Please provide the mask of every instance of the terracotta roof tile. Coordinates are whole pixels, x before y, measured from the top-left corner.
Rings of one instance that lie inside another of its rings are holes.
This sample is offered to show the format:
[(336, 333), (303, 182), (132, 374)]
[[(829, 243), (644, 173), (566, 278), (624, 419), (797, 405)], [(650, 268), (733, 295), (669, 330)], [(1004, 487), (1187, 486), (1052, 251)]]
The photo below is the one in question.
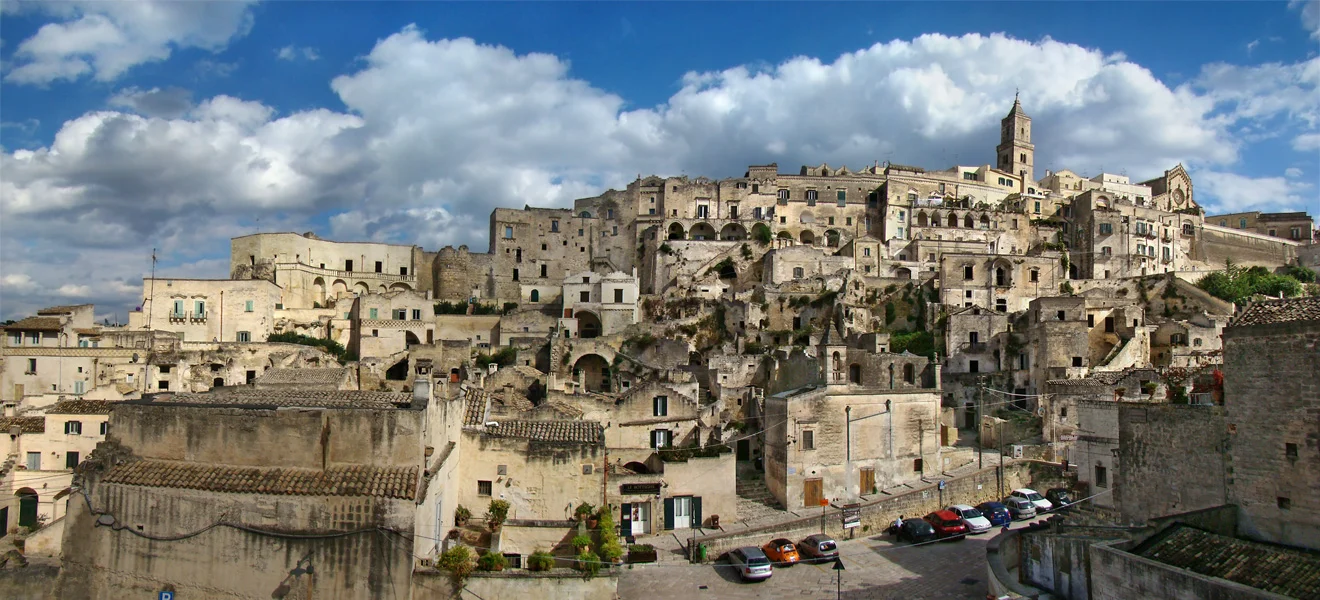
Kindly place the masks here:
[(45, 308), (37, 311), (37, 315), (62, 315), (69, 314), (82, 307), (91, 306), (89, 303), (84, 305), (64, 305)]
[(348, 367), (332, 367), (328, 368), (271, 368), (255, 381), (256, 385), (283, 385), (287, 384), (304, 385), (338, 385), (344, 378)]
[(74, 400), (64, 400), (58, 402), (45, 411), (48, 414), (110, 414), (117, 401), (101, 400), (90, 400), (76, 399)]
[(1255, 303), (1248, 306), (1239, 316), (1230, 323), (1230, 327), (1271, 324), (1301, 321), (1320, 321), (1320, 297), (1303, 297), (1294, 299), (1273, 300)]
[(596, 421), (558, 421), (520, 420), (498, 421), (498, 426), (484, 427), (484, 434), (497, 437), (519, 438), (545, 442), (561, 442), (591, 444), (603, 444), (603, 427)]
[(227, 493), (321, 496), (372, 496), (413, 500), (415, 496), (419, 467), (375, 467), (362, 465), (330, 468), (323, 470), (306, 469), (243, 467), (168, 461), (142, 460), (117, 466), (108, 473), (103, 482), (129, 485), (191, 489)]
[(288, 407), (387, 409), (412, 403), (413, 397), (412, 393), (365, 391), (310, 390), (284, 389), (264, 390), (237, 387), (217, 389), (206, 393), (155, 394), (151, 402), (190, 404), (202, 406), (247, 406), (260, 407), (265, 406)]
[(465, 391), (466, 409), (465, 407), (464, 426), (479, 426), (483, 425), (487, 404), (487, 394), (482, 389), (469, 387)]
[(1313, 552), (1223, 536), (1185, 525), (1174, 525), (1137, 549), (1134, 553), (1149, 559), (1204, 575), (1228, 580), (1262, 590), (1297, 598), (1315, 597), (1315, 591), (1320, 589), (1320, 554)]
[(0, 417), (0, 433), (8, 433), (12, 427), (18, 426), (21, 433), (45, 433), (45, 418), (40, 416), (36, 417)]
[(62, 329), (59, 317), (28, 317), (3, 327), (4, 329), (9, 330), (44, 331), (57, 331)]

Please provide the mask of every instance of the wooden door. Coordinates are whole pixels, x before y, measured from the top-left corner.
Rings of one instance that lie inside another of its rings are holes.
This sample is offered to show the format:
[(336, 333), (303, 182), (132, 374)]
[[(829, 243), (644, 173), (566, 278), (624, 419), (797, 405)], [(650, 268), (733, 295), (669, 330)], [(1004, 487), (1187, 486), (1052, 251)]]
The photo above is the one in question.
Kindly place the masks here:
[(819, 507), (823, 498), (822, 487), (822, 480), (818, 478), (805, 480), (803, 486), (804, 507)]
[(860, 485), (859, 494), (867, 494), (872, 493), (872, 491), (875, 486), (875, 470), (869, 467), (861, 468), (860, 475)]

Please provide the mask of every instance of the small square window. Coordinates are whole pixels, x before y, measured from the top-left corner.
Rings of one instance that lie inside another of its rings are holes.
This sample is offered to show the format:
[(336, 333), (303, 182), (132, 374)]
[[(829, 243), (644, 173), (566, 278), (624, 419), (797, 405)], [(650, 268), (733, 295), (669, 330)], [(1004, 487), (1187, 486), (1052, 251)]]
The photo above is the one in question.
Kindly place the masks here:
[(1293, 443), (1285, 443), (1285, 457), (1291, 459), (1295, 459), (1299, 456), (1297, 444)]
[(1285, 510), (1289, 510), (1291, 507), (1291, 502), (1290, 498), (1282, 497), (1278, 497), (1277, 502), (1278, 508)]
[(1072, 367), (1083, 367), (1083, 357), (1078, 356), (1074, 356), (1072, 359)]
[(477, 481), (478, 489), (478, 495), (481, 496), (487, 496), (487, 497), (492, 495), (492, 481)]
[(502, 476), (507, 476), (507, 465), (497, 465), (497, 475)]
[(814, 450), (814, 430), (803, 430), (802, 435), (802, 450)]

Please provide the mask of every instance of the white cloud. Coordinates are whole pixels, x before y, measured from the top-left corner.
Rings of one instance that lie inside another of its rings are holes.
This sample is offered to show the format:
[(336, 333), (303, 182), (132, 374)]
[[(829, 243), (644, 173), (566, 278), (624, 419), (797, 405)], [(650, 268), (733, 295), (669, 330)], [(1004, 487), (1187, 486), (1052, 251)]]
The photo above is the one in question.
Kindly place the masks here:
[(99, 81), (112, 81), (136, 65), (167, 59), (174, 49), (195, 48), (214, 51), (224, 48), (232, 39), (246, 34), (253, 22), (248, 0), (237, 2), (188, 2), (166, 1), (105, 2), (85, 0), (77, 2), (22, 3), (60, 18), (62, 22), (46, 24), (30, 37), (20, 42), (14, 53), (15, 64), (3, 78), (8, 83), (44, 85), (61, 80), (73, 81), (89, 74)]
[(1315, 151), (1320, 150), (1320, 133), (1307, 133), (1296, 136), (1292, 141), (1292, 145), (1293, 149), (1302, 152)]
[[(1153, 176), (1181, 161), (1196, 170), (1198, 199), (1220, 205), (1294, 206), (1305, 190), (1279, 178), (1243, 181), (1231, 172), (1245, 143), (1239, 131), (1306, 126), (1315, 116), (1313, 62), (1248, 69), (1214, 66), (1190, 83), (1171, 88), (1125, 58), (1047, 39), (1031, 42), (999, 36), (928, 36), (879, 44), (826, 61), (801, 56), (776, 65), (737, 66), (721, 71), (687, 73), (670, 99), (655, 107), (631, 107), (625, 99), (572, 76), (567, 63), (551, 54), (523, 54), (465, 39), (431, 41), (413, 26), (379, 41), (356, 69), (330, 82), (348, 113), (321, 109), (281, 115), (261, 102), (224, 96), (205, 99), (172, 116), (143, 110), (141, 90), (126, 90), (121, 104), (137, 112), (97, 111), (67, 121), (47, 147), (0, 155), (0, 249), (3, 273), (29, 275), (35, 286), (20, 306), (36, 305), (74, 277), (99, 301), (131, 301), (136, 294), (101, 295), (140, 276), (154, 246), (180, 264), (199, 264), (227, 253), (229, 237), (261, 231), (327, 229), (330, 237), (417, 243), (432, 249), (454, 243), (483, 248), (493, 207), (560, 206), (630, 181), (639, 173), (733, 176), (752, 164), (777, 161), (785, 172), (819, 162), (856, 167), (886, 160), (935, 168), (992, 163), (1002, 118), (1017, 88), (1033, 120), (1038, 177), (1047, 169), (1126, 172), (1135, 179)], [(49, 264), (72, 265), (72, 270), (42, 269)], [(6, 317), (16, 310), (6, 297)]]
[(1302, 25), (1310, 34), (1311, 39), (1320, 41), (1320, 0), (1290, 0), (1288, 8), (1300, 11), (1300, 17)]
[(1306, 183), (1288, 180), (1284, 177), (1264, 177), (1254, 178), (1226, 172), (1201, 171), (1193, 174), (1198, 193), (1206, 192), (1214, 199), (1208, 203), (1202, 202), (1209, 214), (1218, 214), (1257, 210), (1267, 210), (1280, 211), (1305, 209), (1308, 201), (1302, 196), (1315, 187)]
[(314, 48), (308, 47), (298, 47), (289, 45), (276, 50), (276, 57), (282, 60), (291, 61), (302, 59), (310, 61), (315, 61), (320, 58), (319, 54)]
[(1285, 177), (1292, 178), (1297, 178), (1302, 176), (1303, 172), (1301, 169), (1294, 167), (1289, 168), (1285, 169)]
[(182, 88), (174, 87), (163, 89), (154, 87), (149, 90), (142, 90), (136, 87), (132, 87), (122, 90), (113, 95), (107, 102), (111, 107), (126, 108), (145, 116), (173, 119), (183, 116), (191, 107), (191, 92)]

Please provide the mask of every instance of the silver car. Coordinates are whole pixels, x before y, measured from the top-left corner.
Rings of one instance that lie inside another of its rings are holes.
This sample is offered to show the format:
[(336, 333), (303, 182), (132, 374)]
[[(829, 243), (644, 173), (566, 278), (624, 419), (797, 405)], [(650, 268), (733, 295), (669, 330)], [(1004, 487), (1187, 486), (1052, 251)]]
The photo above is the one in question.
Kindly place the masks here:
[(728, 554), (729, 563), (737, 569), (742, 580), (764, 580), (770, 578), (773, 573), (773, 566), (771, 562), (760, 548), (752, 547), (743, 547), (732, 550)]
[(1014, 520), (1020, 520), (1034, 518), (1037, 514), (1036, 505), (1027, 499), (1011, 496), (1004, 499), (1003, 503), (1007, 507), (1011, 517)]

